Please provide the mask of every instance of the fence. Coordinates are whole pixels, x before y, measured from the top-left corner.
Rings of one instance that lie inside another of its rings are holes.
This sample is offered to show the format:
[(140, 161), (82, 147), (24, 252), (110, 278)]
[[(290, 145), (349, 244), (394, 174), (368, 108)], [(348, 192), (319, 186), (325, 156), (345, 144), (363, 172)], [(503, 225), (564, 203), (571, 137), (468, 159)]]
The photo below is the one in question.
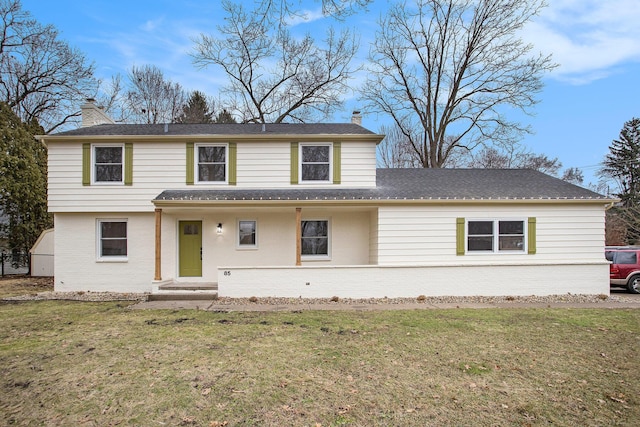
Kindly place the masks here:
[(0, 254), (0, 272), (2, 277), (8, 275), (29, 274), (31, 261), (28, 253), (15, 251), (11, 252), (6, 252), (4, 249)]

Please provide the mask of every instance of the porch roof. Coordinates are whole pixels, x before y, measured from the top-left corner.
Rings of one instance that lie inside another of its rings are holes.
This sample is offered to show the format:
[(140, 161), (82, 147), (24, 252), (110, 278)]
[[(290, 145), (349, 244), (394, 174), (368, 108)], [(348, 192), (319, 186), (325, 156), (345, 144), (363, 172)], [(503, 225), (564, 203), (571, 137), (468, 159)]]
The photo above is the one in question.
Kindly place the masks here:
[(508, 200), (547, 201), (568, 200), (609, 202), (613, 200), (605, 196), (536, 171), (519, 169), (377, 169), (377, 184), (375, 188), (317, 188), (300, 186), (285, 188), (244, 189), (240, 188), (171, 190), (164, 191), (154, 199), (154, 203), (159, 204), (178, 202), (271, 201), (325, 201), (329, 202), (346, 201), (473, 201), (504, 201)]

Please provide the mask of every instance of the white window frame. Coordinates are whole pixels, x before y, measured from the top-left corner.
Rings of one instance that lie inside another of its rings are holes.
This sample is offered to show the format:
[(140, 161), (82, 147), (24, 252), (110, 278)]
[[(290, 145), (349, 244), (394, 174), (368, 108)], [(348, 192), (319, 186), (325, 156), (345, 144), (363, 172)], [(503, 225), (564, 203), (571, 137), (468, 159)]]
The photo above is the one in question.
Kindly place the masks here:
[[(300, 225), (302, 228), (302, 222), (311, 221), (327, 221), (327, 254), (319, 254), (315, 255), (309, 254), (301, 254), (301, 260), (306, 261), (320, 261), (331, 260), (331, 256), (332, 250), (331, 251), (332, 244), (331, 246), (332, 241), (331, 236), (332, 227), (330, 218), (303, 218)], [(301, 241), (303, 237), (301, 228), (300, 233)], [(300, 243), (302, 252), (302, 240)]]
[[(236, 248), (239, 250), (253, 250), (258, 249), (258, 220), (251, 218), (240, 218), (242, 219), (237, 219), (236, 224)], [(240, 240), (240, 222), (253, 222), (254, 224), (255, 244), (242, 244)]]
[[(202, 185), (221, 185), (228, 184), (229, 174), (229, 143), (195, 143), (194, 146), (194, 183)], [(199, 159), (199, 147), (225, 147), (225, 159), (224, 163), (225, 167), (225, 176), (224, 181), (201, 181), (199, 178), (199, 168), (200, 164)]]
[[(528, 245), (527, 239), (528, 233), (528, 223), (527, 219), (519, 218), (471, 218), (465, 220), (465, 253), (472, 255), (495, 254), (526, 254)], [(492, 246), (492, 250), (469, 250), (469, 222), (493, 222)], [(522, 249), (518, 250), (499, 250), (499, 240), (500, 236), (499, 231), (499, 226), (500, 222), (521, 222), (523, 225), (523, 231), (522, 235), (523, 241)]]
[[(125, 147), (124, 143), (102, 143), (98, 144), (91, 144), (91, 181), (92, 185), (124, 185), (125, 173)], [(96, 160), (97, 160), (96, 151), (97, 148), (113, 148), (118, 146), (121, 150), (121, 181), (98, 181), (96, 171), (97, 167)]]
[[(96, 257), (97, 261), (102, 262), (124, 262), (128, 261), (129, 249), (128, 241), (129, 239), (129, 234), (128, 219), (124, 218), (98, 218), (96, 221)], [(125, 237), (127, 255), (102, 255), (102, 241), (101, 224), (110, 222), (124, 222), (126, 225), (126, 239)]]
[[(329, 184), (333, 183), (333, 143), (325, 142), (314, 143), (312, 142), (304, 142), (299, 144), (298, 151), (298, 169), (299, 183), (304, 184)], [(329, 146), (329, 157), (328, 161), (329, 165), (328, 180), (304, 180), (302, 171), (303, 159), (303, 148), (311, 146)]]

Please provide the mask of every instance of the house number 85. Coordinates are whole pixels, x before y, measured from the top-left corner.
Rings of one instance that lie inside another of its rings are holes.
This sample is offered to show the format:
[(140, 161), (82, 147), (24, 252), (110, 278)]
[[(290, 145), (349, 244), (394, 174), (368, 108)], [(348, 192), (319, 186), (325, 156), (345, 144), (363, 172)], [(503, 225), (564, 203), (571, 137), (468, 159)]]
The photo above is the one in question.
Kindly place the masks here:
[(231, 275), (231, 271), (226, 270), (226, 271), (223, 272), (224, 277), (225, 276), (229, 276)]

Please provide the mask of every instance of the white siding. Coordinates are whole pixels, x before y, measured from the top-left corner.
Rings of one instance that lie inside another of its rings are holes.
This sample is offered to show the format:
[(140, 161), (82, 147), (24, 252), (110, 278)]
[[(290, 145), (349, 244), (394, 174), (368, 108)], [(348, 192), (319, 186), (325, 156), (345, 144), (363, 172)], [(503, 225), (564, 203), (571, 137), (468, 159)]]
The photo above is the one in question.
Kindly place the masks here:
[(517, 265), (499, 266), (477, 265), (446, 265), (425, 267), (397, 266), (299, 267), (247, 268), (221, 267), (218, 277), (218, 291), (220, 296), (231, 297), (269, 297), (273, 296), (295, 298), (329, 298), (333, 296), (344, 298), (384, 298), (428, 296), (493, 296), (560, 295), (570, 293), (599, 295), (609, 293), (609, 274), (608, 263), (602, 262), (589, 264), (575, 263), (564, 263), (541, 265)]
[[(290, 185), (290, 143), (237, 142), (237, 185), (186, 185), (186, 142), (173, 142), (147, 141), (133, 143), (133, 186), (115, 185), (82, 185), (82, 142), (71, 143), (57, 142), (49, 144), (49, 211), (55, 212), (151, 212), (154, 208), (151, 201), (165, 189), (201, 189), (212, 188), (219, 189), (312, 187), (308, 185)], [(323, 185), (328, 188), (349, 187), (375, 187), (375, 143), (342, 142), (342, 174), (341, 185)]]
[[(534, 263), (580, 260), (589, 261), (601, 261), (604, 256), (604, 206), (594, 205), (514, 205), (510, 206), (496, 205), (464, 205), (405, 207), (379, 207), (378, 244), (378, 264), (383, 265), (410, 265), (437, 264), (442, 262), (477, 263), (529, 262)], [(467, 254), (463, 256), (456, 256), (456, 217), (479, 219), (522, 219), (526, 221), (528, 217), (535, 217), (537, 222), (537, 251), (536, 255), (520, 254)]]

